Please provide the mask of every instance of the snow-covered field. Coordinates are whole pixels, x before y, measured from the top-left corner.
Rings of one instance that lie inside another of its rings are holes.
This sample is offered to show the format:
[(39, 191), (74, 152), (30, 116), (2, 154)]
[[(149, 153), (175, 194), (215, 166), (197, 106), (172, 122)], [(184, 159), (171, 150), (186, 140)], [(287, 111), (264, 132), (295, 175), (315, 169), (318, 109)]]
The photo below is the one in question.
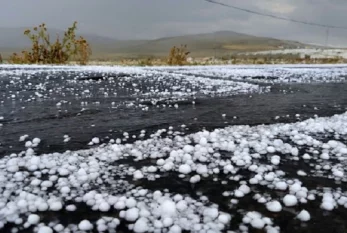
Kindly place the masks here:
[[(202, 129), (194, 133), (184, 134), (170, 127), (161, 129), (150, 135), (144, 130), (138, 135), (131, 135), (124, 131), (124, 138), (114, 138), (103, 144), (97, 135), (89, 140), (90, 149), (38, 154), (36, 150), (45, 139), (35, 137), (35, 132), (24, 132), (18, 139), (23, 147), (22, 152), (2, 155), (0, 159), (0, 232), (37, 232), (42, 233), (65, 232), (184, 232), (294, 232), (313, 232), (310, 227), (327, 216), (345, 219), (347, 206), (347, 112), (329, 117), (315, 117), (293, 123), (277, 123), (253, 126), (243, 125), (231, 125), (209, 131)], [(122, 67), (88, 67), (0, 66), (0, 107), (13, 111), (0, 110), (0, 134), (7, 121), (22, 104), (49, 102), (60, 111), (73, 100), (80, 101), (82, 108), (87, 108), (87, 99), (97, 97), (101, 99), (120, 98), (117, 103), (111, 102), (115, 109), (125, 104), (130, 108), (138, 106), (137, 112), (147, 110), (141, 104), (150, 100), (153, 108), (158, 108), (157, 103), (164, 100), (168, 106), (179, 108), (178, 101), (194, 101), (200, 98), (229, 97), (242, 94), (269, 93), (273, 82), (287, 83), (296, 82), (302, 83), (341, 82), (346, 85), (347, 66), (238, 66), (126, 68)], [(69, 135), (63, 137), (69, 144)], [(134, 138), (133, 142), (127, 142), (127, 138)], [(330, 226), (323, 226), (322, 230), (328, 230)], [(333, 216), (334, 210), (341, 214)]]

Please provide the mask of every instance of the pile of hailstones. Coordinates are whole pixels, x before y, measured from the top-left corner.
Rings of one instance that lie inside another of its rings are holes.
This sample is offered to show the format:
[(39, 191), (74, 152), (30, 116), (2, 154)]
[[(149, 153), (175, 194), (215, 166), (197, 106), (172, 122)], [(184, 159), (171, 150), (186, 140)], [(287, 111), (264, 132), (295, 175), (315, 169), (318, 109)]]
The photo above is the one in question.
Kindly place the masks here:
[[(232, 217), (232, 210), (228, 213), (221, 212), (218, 205), (210, 202), (205, 195), (196, 200), (184, 194), (175, 194), (168, 191), (151, 191), (134, 185), (144, 179), (154, 181), (169, 172), (178, 174), (178, 178), (186, 179), (193, 184), (213, 176), (214, 181), (220, 182), (227, 189), (227, 180), (240, 183), (237, 189), (223, 192), (223, 196), (230, 197), (231, 204), (236, 208), (240, 199), (247, 195), (253, 195), (254, 200), (264, 205), (269, 212), (280, 213), (284, 207), (293, 207), (298, 204), (321, 199), (321, 208), (330, 211), (341, 206), (347, 207), (347, 194), (344, 190), (330, 188), (309, 190), (299, 178), (291, 178), (283, 171), (279, 169), (279, 165), (291, 160), (295, 161), (302, 160), (312, 165), (310, 171), (297, 171), (298, 177), (305, 176), (325, 177), (337, 182), (346, 182), (346, 168), (347, 146), (343, 143), (347, 135), (347, 113), (326, 118), (317, 118), (291, 124), (276, 124), (265, 126), (233, 126), (222, 129), (217, 129), (212, 132), (204, 131), (185, 136), (176, 136), (172, 138), (153, 138), (128, 144), (113, 144), (75, 152), (55, 153), (36, 156), (31, 148), (21, 153), (4, 157), (0, 161), (0, 228), (11, 226), (13, 230), (32, 229), (38, 233), (104, 231), (114, 232), (122, 221), (131, 231), (138, 232), (180, 232), (184, 230), (194, 232), (220, 232), (228, 228)], [(78, 203), (84, 203), (93, 211), (104, 212), (104, 217), (92, 222), (87, 219), (65, 226), (53, 219), (48, 224), (40, 212), (51, 211), (78, 211)], [(245, 210), (242, 222), (239, 226), (240, 231), (247, 232), (249, 228), (263, 229), (269, 233), (275, 233), (280, 231), (272, 219), (258, 212)], [(116, 163), (123, 158), (132, 158), (134, 162), (150, 159), (155, 163), (137, 169), (129, 165)], [(252, 191), (260, 185), (270, 190), (277, 190), (283, 192), (283, 197), (278, 199)], [(310, 221), (311, 217), (307, 210), (302, 209), (295, 214), (300, 221)], [(240, 172), (246, 170), (251, 173), (250, 177), (243, 177)], [(323, 140), (326, 135), (333, 136), (336, 140)], [(299, 153), (301, 148), (306, 148), (306, 154)], [(129, 176), (138, 182), (127, 181)], [(222, 150), (228, 154), (221, 156)]]

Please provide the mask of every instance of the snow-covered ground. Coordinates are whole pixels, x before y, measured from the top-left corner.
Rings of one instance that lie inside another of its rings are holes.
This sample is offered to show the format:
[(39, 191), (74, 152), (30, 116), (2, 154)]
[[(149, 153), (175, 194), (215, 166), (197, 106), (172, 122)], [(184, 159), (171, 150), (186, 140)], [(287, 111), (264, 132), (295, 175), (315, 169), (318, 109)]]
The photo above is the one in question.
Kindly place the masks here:
[[(115, 138), (102, 145), (97, 135), (90, 140), (91, 149), (38, 154), (35, 149), (45, 139), (23, 135), (18, 139), (23, 145), (23, 152), (7, 154), (0, 158), (0, 230), (47, 233), (60, 232), (114, 232), (118, 231), (179, 233), (183, 231), (198, 232), (249, 232), (257, 229), (269, 233), (281, 232), (282, 215), (289, 222), (309, 224), (317, 219), (322, 211), (329, 213), (335, 210), (341, 211), (347, 209), (347, 112), (329, 117), (316, 117), (294, 123), (251, 126), (246, 125), (230, 126), (209, 131), (205, 130), (183, 136), (171, 127), (163, 128), (141, 140), (127, 143), (121, 138)], [(0, 107), (35, 101), (51, 101), (59, 108), (68, 102), (61, 101), (71, 95), (85, 105), (85, 98), (94, 97), (106, 98), (112, 96), (133, 97), (126, 104), (149, 100), (155, 102), (164, 98), (177, 100), (186, 99), (192, 100), (196, 97), (207, 98), (266, 92), (270, 90), (270, 82), (346, 82), (347, 66), (238, 66), (125, 68), (121, 67), (89, 67), (9, 66), (0, 66)], [(147, 131), (143, 130), (140, 135), (123, 134), (125, 138), (144, 138)], [(0, 115), (0, 124), (10, 113), (4, 117)], [(65, 135), (64, 140), (69, 143), (69, 135)], [(265, 85), (253, 81), (263, 81)]]

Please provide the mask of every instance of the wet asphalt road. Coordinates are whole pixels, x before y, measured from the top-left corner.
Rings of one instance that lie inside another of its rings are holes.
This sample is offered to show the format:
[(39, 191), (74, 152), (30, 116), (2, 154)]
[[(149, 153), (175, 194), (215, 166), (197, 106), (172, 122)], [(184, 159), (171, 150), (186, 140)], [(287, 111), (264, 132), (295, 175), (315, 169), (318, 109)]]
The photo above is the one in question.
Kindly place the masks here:
[[(329, 116), (347, 111), (347, 83), (335, 84), (329, 84), (276, 84), (271, 86), (271, 92), (264, 94), (246, 94), (228, 97), (204, 98), (196, 98), (194, 105), (191, 100), (177, 102), (179, 108), (154, 106), (150, 102), (148, 111), (143, 111), (139, 108), (129, 108), (125, 107), (113, 108), (112, 102), (122, 101), (118, 97), (100, 98), (88, 98), (89, 106), (81, 106), (81, 100), (71, 97), (63, 99), (69, 103), (57, 108), (56, 104), (60, 99), (22, 103), (8, 101), (3, 104), (0, 111), (0, 115), (5, 116), (1, 130), (0, 141), (1, 141), (0, 154), (4, 155), (21, 151), (24, 147), (23, 142), (19, 142), (19, 137), (28, 133), (30, 138), (39, 137), (43, 141), (37, 149), (39, 153), (46, 152), (58, 152), (88, 148), (88, 143), (94, 137), (99, 137), (102, 142), (107, 142), (111, 139), (122, 138), (125, 131), (132, 135), (138, 135), (141, 130), (146, 130), (148, 134), (157, 130), (171, 126), (176, 130), (181, 130), (182, 123), (188, 127), (181, 132), (188, 133), (194, 132), (204, 129), (211, 129), (223, 127), (230, 125), (246, 125), (269, 124), (278, 122), (287, 123), (309, 118), (315, 115), (322, 116)], [(67, 143), (63, 143), (64, 135), (68, 135), (72, 139)]]

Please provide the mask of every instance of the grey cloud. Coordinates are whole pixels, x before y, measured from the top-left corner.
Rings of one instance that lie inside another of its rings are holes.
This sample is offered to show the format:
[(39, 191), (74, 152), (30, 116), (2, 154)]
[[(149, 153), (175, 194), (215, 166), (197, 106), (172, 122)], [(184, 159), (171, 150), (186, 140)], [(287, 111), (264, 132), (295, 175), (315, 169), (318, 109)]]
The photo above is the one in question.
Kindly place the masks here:
[[(0, 27), (14, 27), (33, 26), (45, 22), (51, 27), (62, 29), (66, 28), (76, 19), (79, 23), (79, 29), (83, 32), (93, 33), (120, 39), (143, 39), (192, 33), (209, 32), (220, 30), (231, 30), (260, 36), (277, 37), (283, 39), (299, 40), (304, 42), (325, 43), (325, 29), (306, 26), (249, 14), (209, 3), (203, 0), (103, 0), (99, 1), (91, 0), (62, 0), (58, 1), (42, 0), (33, 0), (29, 1), (19, 0), (0, 0), (1, 5), (0, 12)], [(225, 3), (234, 4), (241, 7), (308, 21), (339, 26), (347, 26), (345, 12), (347, 12), (347, 1), (342, 0), (219, 0)], [(347, 45), (347, 30), (331, 30), (329, 43), (337, 45)]]

